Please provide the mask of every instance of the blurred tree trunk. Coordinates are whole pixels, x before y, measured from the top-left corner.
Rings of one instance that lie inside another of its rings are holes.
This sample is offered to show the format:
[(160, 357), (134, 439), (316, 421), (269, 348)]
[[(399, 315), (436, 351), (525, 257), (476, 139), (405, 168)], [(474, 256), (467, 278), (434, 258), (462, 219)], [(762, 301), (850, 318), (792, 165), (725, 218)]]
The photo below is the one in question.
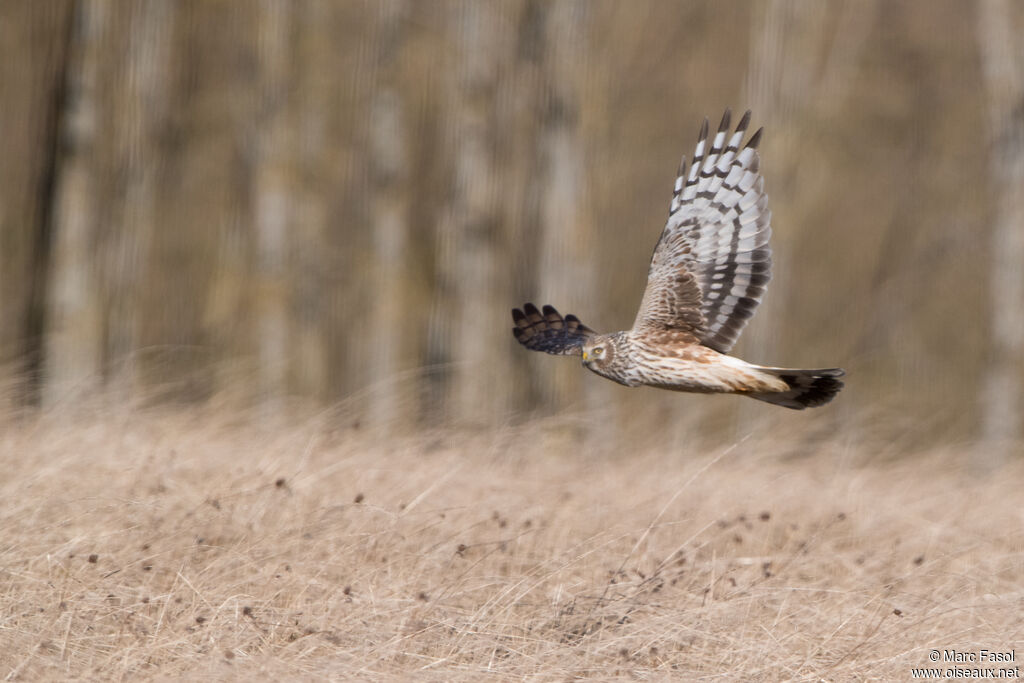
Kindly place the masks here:
[[(541, 11), (546, 13), (543, 62), (544, 95), (539, 116), (541, 127), (537, 138), (541, 185), (539, 239), (539, 291), (551, 301), (583, 301), (594, 285), (594, 265), (596, 257), (592, 219), (582, 198), (585, 174), (580, 125), (582, 68), (586, 63), (588, 7), (586, 1), (568, 1), (557, 3), (542, 3)], [(558, 410), (579, 397), (583, 377), (576, 363), (551, 364), (550, 359), (546, 360), (541, 380), (551, 404)]]
[[(137, 356), (139, 352), (141, 319), (145, 315), (141, 293), (148, 289), (150, 274), (147, 267), (157, 218), (156, 201), (164, 149), (162, 137), (166, 129), (170, 106), (167, 82), (171, 77), (175, 46), (173, 40), (179, 13), (175, 5), (158, 0), (145, 0), (129, 4), (111, 12), (112, 28), (126, 42), (125, 51), (109, 57), (113, 62), (125, 62), (124, 69), (113, 72), (121, 78), (110, 77), (110, 110), (105, 118), (111, 130), (109, 136), (112, 160), (106, 176), (112, 183), (108, 210), (98, 214), (108, 225), (101, 241), (99, 264), (104, 302), (102, 371), (105, 379), (117, 382), (132, 390), (140, 388)], [(104, 0), (92, 0), (98, 5)]]
[(288, 276), (291, 211), (291, 176), (292, 124), (288, 109), (291, 80), (291, 5), (285, 0), (261, 0), (258, 11), (257, 48), (260, 69), (256, 148), (253, 173), (254, 185), (253, 195), (256, 236), (256, 327), (259, 382), (261, 399), (273, 405), (287, 393), (290, 357), (289, 340), (289, 305)]
[(212, 315), (221, 254), (235, 227), (244, 218), (251, 180), (244, 124), (252, 115), (251, 96), (259, 63), (251, 58), (257, 14), (249, 7), (226, 3), (153, 3), (155, 8), (173, 7), (171, 25), (159, 27), (170, 34), (172, 57), (166, 78), (154, 75), (154, 84), (170, 104), (168, 115), (160, 120), (150, 149), (143, 150), (145, 162), (154, 169), (152, 217), (144, 243), (138, 246), (146, 283), (135, 295), (138, 314), (132, 332), (136, 341), (133, 370), (149, 398), (191, 401), (209, 398), (218, 388), (217, 368), (224, 348), (224, 322)]
[[(548, 9), (553, 5), (543, 0), (526, 0), (515, 20), (515, 58), (505, 84), (505, 96), (517, 106), (503, 108), (499, 125), (504, 132), (502, 155), (505, 172), (503, 183), (504, 215), (510, 247), (506, 255), (511, 267), (511, 299), (497, 304), (506, 310), (547, 293), (539, 289), (541, 226), (541, 203), (544, 193), (545, 173), (543, 151), (538, 139), (543, 125), (543, 112), (547, 98), (544, 66)], [(514, 378), (508, 385), (512, 410), (532, 411), (543, 405), (549, 383), (544, 380), (543, 366), (533, 354), (520, 353), (514, 342), (509, 346)], [(532, 144), (516, 144), (520, 141), (531, 141)]]
[(393, 427), (399, 414), (400, 389), (399, 372), (406, 332), (407, 302), (405, 294), (408, 233), (409, 159), (405, 103), (399, 80), (399, 59), (404, 38), (407, 4), (404, 0), (384, 0), (378, 4), (376, 51), (377, 88), (370, 108), (370, 207), (373, 237), (374, 267), (373, 303), (369, 321), (370, 361), (377, 378), (372, 388), (369, 409), (371, 422), (377, 426)]
[(106, 1), (80, 0), (77, 11), (69, 105), (63, 133), (65, 151), (56, 201), (57, 212), (47, 339), (48, 376), (45, 393), (48, 404), (62, 399), (70, 389), (87, 392), (114, 375), (128, 387), (135, 387), (134, 363), (138, 342), (139, 293), (145, 288), (146, 272), (143, 265), (151, 235), (156, 169), (152, 159), (159, 158), (156, 140), (167, 106), (163, 85), (168, 73), (173, 6), (153, 0), (116, 8)]
[(990, 305), (990, 365), (982, 389), (983, 416), (982, 436), (989, 446), (986, 457), (989, 465), (997, 464), (1011, 447), (1018, 448), (1021, 437), (1022, 377), (1024, 370), (1024, 50), (1020, 38), (1024, 26), (1014, 26), (1010, 0), (985, 0), (978, 5), (977, 36), (981, 52), (982, 70), (987, 91), (990, 128), (989, 152), (991, 181), (996, 207), (991, 226), (991, 259), (989, 267)]
[(507, 354), (502, 354), (508, 332), (505, 305), (497, 294), (496, 279), (506, 270), (500, 267), (504, 245), (498, 205), (501, 189), (496, 120), (500, 65), (505, 57), (499, 5), (469, 1), (455, 5), (452, 20), (458, 53), (449, 84), (452, 129), (448, 132), (455, 165), (451, 202), (439, 228), (439, 292), (432, 312), (431, 357), (449, 363), (448, 385), (442, 389), (445, 403), (441, 415), (472, 424), (487, 424), (496, 420), (508, 394), (500, 388), (509, 376)]
[(95, 164), (95, 153), (100, 133), (98, 80), (103, 58), (102, 45), (109, 37), (110, 21), (108, 4), (81, 0), (74, 5), (73, 29), (69, 48), (68, 89), (60, 134), (63, 140), (57, 173), (54, 204), (53, 254), (47, 305), (46, 337), (47, 379), (41, 388), (46, 405), (56, 403), (76, 386), (85, 393), (101, 378), (102, 342), (102, 304), (98, 281), (100, 270), (96, 261), (98, 183), (101, 179)]
[(328, 279), (330, 258), (328, 248), (328, 200), (337, 186), (330, 173), (337, 143), (328, 124), (338, 116), (338, 109), (344, 107), (334, 97), (338, 89), (346, 85), (337, 83), (332, 72), (325, 73), (313, 65), (338, 64), (337, 43), (343, 41), (331, 20), (338, 21), (334, 3), (319, 0), (314, 2), (290, 3), (294, 37), (292, 75), (294, 82), (291, 98), (295, 104), (292, 120), (293, 161), (290, 211), (292, 251), (290, 313), (291, 390), (303, 396), (324, 398), (330, 394), (328, 351)]
[[(802, 191), (798, 179), (804, 166), (800, 162), (800, 149), (807, 131), (806, 122), (796, 118), (817, 95), (819, 51), (823, 38), (823, 25), (829, 11), (828, 3), (802, 3), (797, 0), (769, 0), (754, 7), (746, 91), (748, 105), (753, 111), (755, 126), (767, 125), (766, 141), (760, 152), (772, 160), (767, 189), (769, 197), (784, 198), (786, 204), (801, 205), (792, 198)], [(795, 221), (781, 232), (777, 225), (771, 242), (774, 264), (771, 283), (755, 324), (745, 335), (746, 342), (755, 341), (758, 352), (766, 359), (778, 357), (784, 345), (785, 330), (799, 313), (789, 309), (792, 267), (787, 263), (792, 252), (790, 246), (799, 239), (799, 225)]]
[(376, 55), (367, 38), (378, 35), (375, 20), (379, 14), (374, 3), (337, 3), (323, 0), (302, 3), (304, 30), (302, 49), (300, 131), (301, 205), (295, 206), (297, 223), (312, 237), (301, 260), (304, 272), (299, 274), (307, 334), (299, 343), (315, 350), (316, 360), (306, 365), (304, 372), (310, 374), (320, 367), (322, 395), (345, 399), (353, 425), (360, 422), (367, 414), (366, 389), (377, 376), (369, 360), (372, 342), (366, 324), (377, 301), (372, 290), (374, 284), (372, 218), (370, 211), (371, 106), (376, 74)]
[(18, 396), (24, 404), (37, 405), (41, 401), (44, 378), (46, 306), (51, 302), (49, 293), (53, 232), (56, 220), (54, 211), (61, 162), (60, 133), (64, 121), (68, 95), (74, 2), (44, 2), (0, 3), (0, 127), (5, 131), (3, 167), (0, 171), (0, 359), (11, 364), (23, 386)]

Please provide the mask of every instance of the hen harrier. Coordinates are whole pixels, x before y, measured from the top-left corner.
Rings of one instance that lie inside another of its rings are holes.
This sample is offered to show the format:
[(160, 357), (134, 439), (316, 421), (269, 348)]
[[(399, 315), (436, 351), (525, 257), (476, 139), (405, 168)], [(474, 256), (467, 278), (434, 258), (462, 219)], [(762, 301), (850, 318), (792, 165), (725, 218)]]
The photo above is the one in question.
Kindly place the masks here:
[(740, 145), (751, 120), (748, 110), (725, 146), (731, 122), (728, 109), (708, 150), (708, 120), (704, 121), (688, 176), (684, 156), (675, 185), (668, 220), (653, 254), (646, 289), (632, 329), (600, 335), (572, 315), (562, 317), (551, 305), (540, 311), (531, 303), (512, 311), (515, 338), (528, 349), (558, 355), (580, 355), (588, 370), (626, 386), (649, 386), (676, 391), (739, 394), (797, 410), (827, 404), (842, 388), (843, 369), (791, 369), (760, 366), (726, 355), (753, 314), (770, 279), (770, 216), (756, 149), (763, 131), (758, 130), (741, 150)]

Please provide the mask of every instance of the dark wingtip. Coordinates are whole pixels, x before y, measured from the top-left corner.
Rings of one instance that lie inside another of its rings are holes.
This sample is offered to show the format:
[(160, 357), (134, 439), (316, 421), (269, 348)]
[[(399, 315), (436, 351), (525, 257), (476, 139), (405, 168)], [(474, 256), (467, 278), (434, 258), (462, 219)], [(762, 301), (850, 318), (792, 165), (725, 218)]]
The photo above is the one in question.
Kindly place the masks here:
[(543, 314), (533, 303), (526, 303), (521, 310), (517, 308), (511, 309), (515, 326), (512, 333), (518, 341), (530, 350), (544, 352), (555, 355), (580, 355), (582, 346), (587, 337), (594, 334), (593, 330), (585, 326), (573, 315), (568, 315), (564, 319), (552, 305), (542, 306)]
[(751, 118), (752, 112), (748, 109), (743, 116), (738, 126), (737, 127), (737, 131), (746, 131), (749, 125)]
[(731, 119), (731, 108), (726, 107), (718, 129), (718, 133), (723, 133), (728, 131), (730, 127)]
[(763, 131), (763, 127), (757, 130), (751, 138), (745, 147), (756, 149), (759, 144), (760, 143)]
[(705, 118), (701, 127), (698, 141), (702, 141), (707, 139), (709, 128), (709, 122), (707, 118)]

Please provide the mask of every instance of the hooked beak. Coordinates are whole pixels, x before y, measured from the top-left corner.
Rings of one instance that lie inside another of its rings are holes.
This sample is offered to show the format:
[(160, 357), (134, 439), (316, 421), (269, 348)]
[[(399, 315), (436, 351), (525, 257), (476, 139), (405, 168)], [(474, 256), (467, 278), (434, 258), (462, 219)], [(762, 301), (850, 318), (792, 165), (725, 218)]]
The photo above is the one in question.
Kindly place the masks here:
[(586, 350), (582, 351), (582, 358), (584, 363), (587, 363), (589, 360), (589, 356)]

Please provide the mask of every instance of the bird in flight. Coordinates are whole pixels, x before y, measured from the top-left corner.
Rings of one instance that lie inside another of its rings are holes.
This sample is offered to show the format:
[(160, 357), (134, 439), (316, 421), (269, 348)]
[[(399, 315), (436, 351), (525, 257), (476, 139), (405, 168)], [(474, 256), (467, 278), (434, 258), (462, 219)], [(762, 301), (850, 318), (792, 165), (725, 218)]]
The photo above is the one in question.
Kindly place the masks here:
[(726, 111), (711, 144), (705, 119), (688, 173), (684, 156), (676, 180), (667, 223), (655, 248), (642, 301), (632, 329), (599, 335), (573, 315), (562, 316), (552, 305), (539, 309), (531, 303), (512, 311), (514, 337), (528, 349), (556, 355), (577, 355), (589, 370), (628, 387), (647, 386), (682, 392), (739, 394), (794, 410), (825, 405), (842, 389), (843, 369), (792, 369), (755, 365), (727, 354), (759, 304), (771, 276), (770, 218), (757, 149), (762, 133), (761, 128), (740, 148), (751, 119), (748, 110), (730, 136), (730, 110)]

